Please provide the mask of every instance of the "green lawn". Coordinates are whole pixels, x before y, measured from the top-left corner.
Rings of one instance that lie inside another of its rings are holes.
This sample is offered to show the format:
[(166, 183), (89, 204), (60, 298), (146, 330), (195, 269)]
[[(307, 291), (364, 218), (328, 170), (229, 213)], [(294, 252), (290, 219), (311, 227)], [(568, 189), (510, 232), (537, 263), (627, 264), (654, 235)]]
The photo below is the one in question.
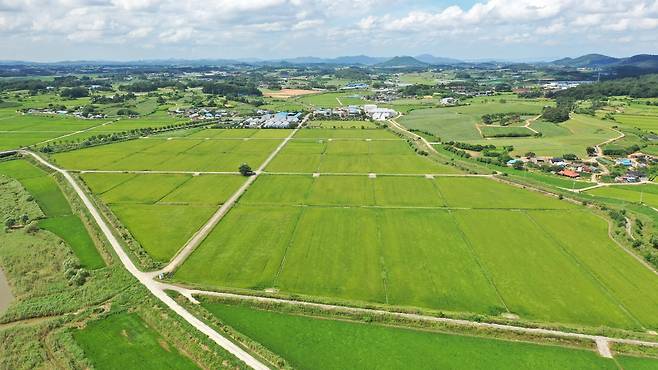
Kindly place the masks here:
[(87, 230), (78, 215), (73, 213), (67, 200), (52, 176), (28, 162), (23, 160), (16, 160), (5, 162), (0, 162), (0, 173), (18, 180), (33, 197), (47, 218), (38, 222), (41, 227), (55, 234), (66, 241), (80, 261), (81, 265), (87, 268), (92, 269), (103, 267), (105, 264), (89, 235)]
[(198, 369), (194, 362), (169, 343), (161, 336), (150, 328), (137, 314), (118, 313), (97, 321), (91, 322), (83, 330), (74, 330), (73, 335), (74, 339), (84, 352), (85, 357), (89, 359), (96, 369), (128, 369), (138, 367), (142, 369)]
[[(322, 319), (255, 309), (245, 306), (204, 302), (203, 306), (223, 322), (255, 340), (287, 360), (293, 367), (301, 369), (398, 369), (402, 368), (421, 369), (618, 369), (613, 361), (600, 357), (592, 350), (580, 349), (442, 333), (327, 319)], [(656, 360), (639, 359), (644, 366), (656, 366)], [(628, 369), (633, 369), (631, 360), (624, 358), (621, 363), (629, 363)]]
[(197, 176), (182, 174), (141, 174), (103, 173), (85, 173), (80, 176), (96, 196), (107, 205), (148, 253), (156, 260), (164, 262), (169, 260), (185, 243), (210, 217), (224, 201), (230, 197), (245, 182), (244, 177), (236, 175), (201, 175)]

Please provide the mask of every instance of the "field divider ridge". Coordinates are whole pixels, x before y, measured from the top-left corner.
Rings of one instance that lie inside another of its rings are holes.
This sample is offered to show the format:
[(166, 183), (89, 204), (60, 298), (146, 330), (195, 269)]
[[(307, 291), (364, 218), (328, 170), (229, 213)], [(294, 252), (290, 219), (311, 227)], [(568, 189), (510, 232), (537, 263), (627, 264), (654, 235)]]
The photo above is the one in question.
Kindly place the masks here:
[[(199, 301), (193, 296), (208, 296), (243, 301), (284, 304), (317, 308), (325, 311), (358, 313), (367, 314), (385, 315), (407, 319), (406, 320), (442, 323), (455, 326), (485, 328), (510, 332), (515, 332), (535, 335), (582, 339), (592, 341), (600, 355), (605, 357), (609, 352), (609, 343), (615, 343), (658, 348), (658, 342), (636, 339), (612, 337), (600, 335), (563, 331), (555, 329), (536, 328), (489, 322), (482, 322), (426, 315), (422, 314), (390, 311), (374, 308), (365, 308), (334, 304), (323, 303), (250, 295), (192, 289), (170, 284), (162, 284), (162, 289), (175, 291), (188, 298), (192, 302), (198, 305)], [(608, 353), (602, 346), (608, 347)]]

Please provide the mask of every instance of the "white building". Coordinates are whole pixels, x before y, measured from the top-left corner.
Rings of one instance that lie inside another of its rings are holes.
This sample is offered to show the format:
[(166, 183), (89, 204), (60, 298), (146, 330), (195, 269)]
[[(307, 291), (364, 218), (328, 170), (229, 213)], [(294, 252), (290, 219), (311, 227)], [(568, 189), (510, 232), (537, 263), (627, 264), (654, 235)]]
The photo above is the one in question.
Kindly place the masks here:
[(374, 120), (379, 121), (383, 121), (394, 117), (397, 113), (396, 111), (391, 109), (385, 108), (378, 108), (377, 105), (370, 104), (366, 105), (365, 104), (363, 109), (366, 115)]

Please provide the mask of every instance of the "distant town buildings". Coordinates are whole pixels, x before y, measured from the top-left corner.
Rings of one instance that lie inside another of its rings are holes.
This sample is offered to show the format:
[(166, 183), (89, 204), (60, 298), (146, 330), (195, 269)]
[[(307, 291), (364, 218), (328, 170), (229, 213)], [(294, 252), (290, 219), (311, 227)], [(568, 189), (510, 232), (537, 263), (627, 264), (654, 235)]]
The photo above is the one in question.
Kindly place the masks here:
[(387, 108), (380, 108), (376, 105), (372, 104), (368, 104), (363, 106), (363, 110), (367, 116), (371, 118), (376, 121), (383, 121), (392, 118), (398, 114), (395, 110)]
[(274, 128), (278, 129), (296, 127), (301, 121), (302, 117), (302, 113), (294, 112), (284, 112), (272, 113), (265, 111), (259, 111), (261, 115), (253, 117), (249, 117), (242, 122), (241, 126), (247, 128)]
[(361, 116), (363, 112), (361, 108), (355, 105), (350, 105), (346, 107), (332, 108), (321, 108), (315, 109), (312, 113), (314, 118), (344, 118), (353, 118)]

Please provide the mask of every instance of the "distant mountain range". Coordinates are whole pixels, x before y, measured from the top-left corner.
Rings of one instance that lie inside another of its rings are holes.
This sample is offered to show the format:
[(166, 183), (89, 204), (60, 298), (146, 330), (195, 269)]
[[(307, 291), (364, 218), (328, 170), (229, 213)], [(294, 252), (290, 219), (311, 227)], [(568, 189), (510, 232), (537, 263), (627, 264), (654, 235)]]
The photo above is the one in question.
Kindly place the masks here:
[(409, 56), (397, 56), (388, 60), (374, 65), (374, 67), (383, 68), (396, 68), (400, 69), (409, 68), (421, 68), (430, 66), (431, 64), (419, 60), (413, 57)]
[(578, 68), (596, 68), (619, 67), (655, 68), (658, 68), (658, 55), (641, 54), (625, 58), (617, 58), (599, 54), (590, 54), (575, 58), (564, 58), (552, 62), (549, 64)]
[(100, 60), (70, 61), (65, 61), (50, 63), (43, 63), (19, 61), (0, 61), (0, 66), (15, 66), (19, 65), (45, 67), (50, 66), (136, 66), (151, 67), (164, 66), (187, 67), (238, 66), (242, 65), (261, 66), (286, 66), (309, 65), (347, 66), (360, 66), (387, 69), (413, 69), (426, 68), (434, 66), (459, 66), (463, 67), (482, 66), (490, 67), (501, 66), (508, 66), (512, 67), (522, 65), (561, 68), (592, 68), (618, 75), (633, 75), (649, 73), (658, 73), (658, 55), (641, 54), (625, 58), (619, 58), (598, 54), (589, 54), (574, 58), (564, 58), (548, 62), (531, 62), (521, 63), (491, 59), (473, 60), (467, 61), (450, 58), (438, 57), (428, 54), (414, 56), (374, 57), (365, 55), (343, 56), (332, 58), (321, 58), (312, 56), (269, 60), (259, 59), (198, 59), (194, 60), (180, 59), (163, 59), (128, 61), (104, 61)]

